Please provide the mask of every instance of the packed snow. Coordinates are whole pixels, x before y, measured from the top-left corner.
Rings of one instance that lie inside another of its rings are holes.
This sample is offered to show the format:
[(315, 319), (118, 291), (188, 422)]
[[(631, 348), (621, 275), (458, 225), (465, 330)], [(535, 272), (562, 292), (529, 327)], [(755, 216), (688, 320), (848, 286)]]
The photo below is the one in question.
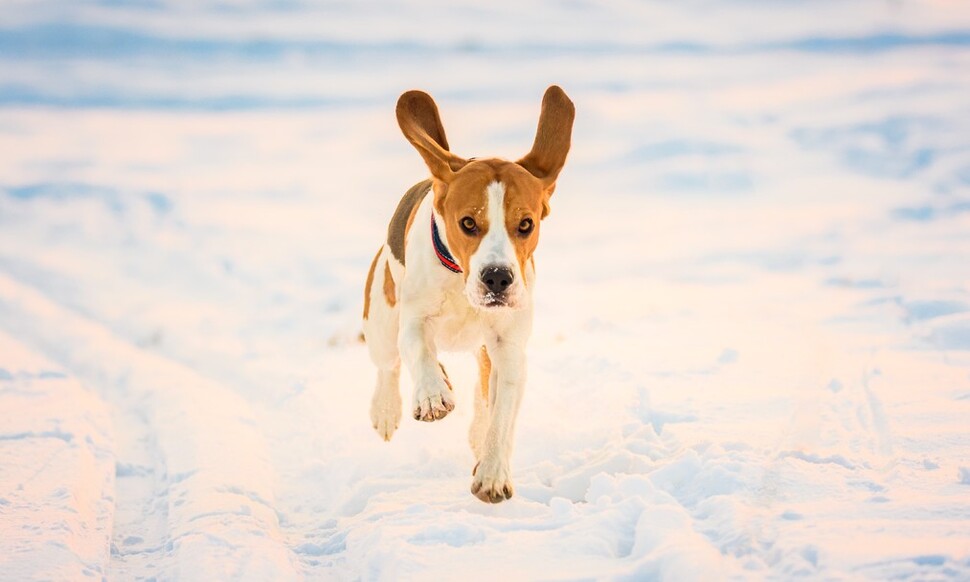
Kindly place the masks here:
[[(14, 1), (0, 11), (0, 579), (217, 580), (576, 579), (970, 579), (970, 10), (961, 2), (517, 2), (412, 1), (400, 3)], [(375, 435), (367, 413), (376, 374), (358, 337), (365, 275), (399, 197), (427, 171), (395, 125), (394, 103), (402, 91), (418, 87), (436, 96), (452, 147), (459, 155), (517, 157), (530, 147), (543, 89), (559, 83), (577, 105), (572, 153), (558, 184), (537, 254), (536, 315), (513, 464), (516, 496), (494, 507), (470, 495), (472, 456), (467, 443), (476, 368), (467, 354), (445, 355), (458, 406), (446, 419), (428, 424), (405, 418), (389, 444)]]

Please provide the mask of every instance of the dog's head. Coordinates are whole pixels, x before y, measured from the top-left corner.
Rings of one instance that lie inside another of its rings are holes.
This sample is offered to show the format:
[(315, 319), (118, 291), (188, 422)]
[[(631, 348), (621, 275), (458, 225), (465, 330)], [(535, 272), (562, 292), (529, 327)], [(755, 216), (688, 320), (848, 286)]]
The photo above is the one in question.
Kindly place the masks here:
[(418, 91), (405, 92), (397, 103), (397, 118), (404, 135), (420, 153), (433, 176), (434, 210), (444, 224), (448, 247), (460, 266), (465, 280), (465, 291), (471, 304), (479, 308), (518, 307), (525, 290), (524, 273), (538, 242), (540, 221), (549, 213), (549, 202), (569, 150), (575, 110), (571, 101), (559, 86), (550, 86), (545, 93), (537, 131), (532, 150), (517, 162), (496, 159), (464, 159), (450, 152), (435, 102), (428, 94)]

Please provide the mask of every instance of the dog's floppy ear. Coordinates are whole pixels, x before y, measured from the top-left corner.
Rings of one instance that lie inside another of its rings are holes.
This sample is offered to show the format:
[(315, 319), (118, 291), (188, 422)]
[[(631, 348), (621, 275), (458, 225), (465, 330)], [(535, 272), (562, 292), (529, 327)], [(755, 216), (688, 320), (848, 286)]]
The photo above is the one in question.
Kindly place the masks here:
[(564, 165), (570, 147), (572, 127), (575, 115), (575, 108), (572, 102), (560, 87), (553, 85), (545, 91), (537, 131), (532, 149), (528, 154), (517, 162), (533, 175), (541, 180), (546, 191), (546, 197), (544, 201), (543, 218), (549, 211), (548, 200), (555, 188), (555, 182)]
[(465, 165), (467, 161), (451, 153), (447, 141), (436, 104), (430, 95), (421, 91), (413, 90), (403, 93), (397, 103), (396, 114), (399, 125), (404, 135), (421, 155), (433, 176), (445, 182), (449, 182), (454, 174)]

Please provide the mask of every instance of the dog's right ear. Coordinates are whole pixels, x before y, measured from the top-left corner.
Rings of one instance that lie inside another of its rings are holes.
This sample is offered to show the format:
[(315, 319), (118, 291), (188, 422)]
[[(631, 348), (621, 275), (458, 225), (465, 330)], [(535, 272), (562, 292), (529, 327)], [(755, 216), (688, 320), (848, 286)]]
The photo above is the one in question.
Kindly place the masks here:
[(442, 123), (435, 103), (431, 96), (421, 91), (413, 90), (403, 93), (397, 103), (396, 112), (398, 123), (404, 135), (419, 152), (434, 177), (444, 182), (450, 182), (454, 174), (469, 162), (450, 152)]

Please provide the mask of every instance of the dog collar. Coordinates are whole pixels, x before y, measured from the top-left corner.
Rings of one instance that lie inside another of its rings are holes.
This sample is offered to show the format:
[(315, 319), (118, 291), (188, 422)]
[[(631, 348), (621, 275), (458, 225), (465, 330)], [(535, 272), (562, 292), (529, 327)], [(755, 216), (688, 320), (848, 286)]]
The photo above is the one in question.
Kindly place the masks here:
[(462, 270), (448, 250), (441, 238), (439, 232), (433, 212), (431, 214), (431, 231), (433, 246), (437, 257), (443, 266), (454, 273), (461, 273)]

